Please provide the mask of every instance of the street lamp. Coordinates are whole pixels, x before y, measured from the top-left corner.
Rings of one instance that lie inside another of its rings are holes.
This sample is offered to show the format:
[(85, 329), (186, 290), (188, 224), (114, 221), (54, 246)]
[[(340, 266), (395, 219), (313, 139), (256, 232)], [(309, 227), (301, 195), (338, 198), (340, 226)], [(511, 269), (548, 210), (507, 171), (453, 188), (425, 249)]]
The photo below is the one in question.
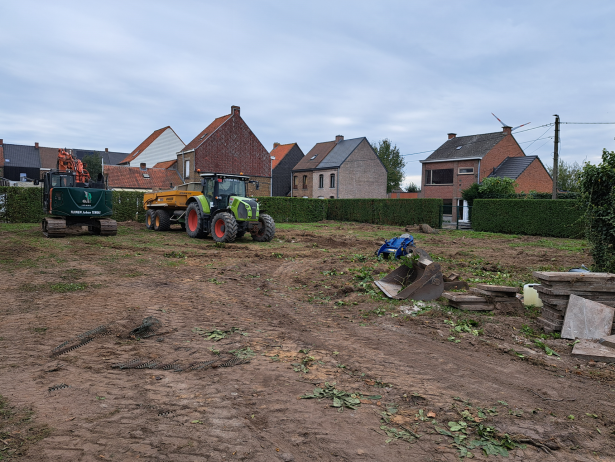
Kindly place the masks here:
[[(272, 176), (273, 162), (271, 162), (271, 166), (270, 181), (270, 196), (272, 196), (272, 186), (273, 180)], [(270, 157), (272, 161), (276, 159), (275, 156), (270, 156)]]

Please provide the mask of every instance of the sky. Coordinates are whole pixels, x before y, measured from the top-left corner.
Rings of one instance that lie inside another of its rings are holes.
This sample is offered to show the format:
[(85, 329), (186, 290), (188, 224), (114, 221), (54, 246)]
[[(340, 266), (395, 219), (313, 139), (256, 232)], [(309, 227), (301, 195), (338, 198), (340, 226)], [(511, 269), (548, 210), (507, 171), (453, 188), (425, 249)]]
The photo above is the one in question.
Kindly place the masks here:
[[(347, 139), (366, 136), (371, 143), (388, 137), (405, 157), (405, 183), (420, 183), (420, 162), (455, 132), (459, 136), (500, 131), (502, 127), (491, 112), (513, 127), (532, 122), (512, 133), (528, 155), (539, 155), (545, 165), (553, 164), (553, 128), (554, 114), (559, 114), (562, 122), (615, 122), (615, 41), (612, 30), (615, 2), (594, 0), (590, 2), (532, 1), (500, 2), (486, 1), (312, 1), (308, 2), (256, 1), (212, 2), (200, 1), (36, 1), (0, 2), (0, 137), (7, 143), (131, 152), (155, 129), (170, 125), (186, 144), (215, 118), (230, 113), (230, 105), (240, 105), (242, 117), (269, 151), (275, 143), (297, 142), (305, 154), (316, 144), (343, 135)], [(561, 124), (560, 157), (567, 162), (599, 162), (602, 149), (615, 150), (615, 125)]]

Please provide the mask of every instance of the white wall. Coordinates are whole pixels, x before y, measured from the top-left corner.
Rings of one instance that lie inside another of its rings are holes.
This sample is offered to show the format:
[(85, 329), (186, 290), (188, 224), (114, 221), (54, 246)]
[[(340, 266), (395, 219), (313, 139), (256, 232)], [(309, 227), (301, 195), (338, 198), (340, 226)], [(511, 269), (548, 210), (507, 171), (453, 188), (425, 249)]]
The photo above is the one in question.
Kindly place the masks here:
[(151, 168), (158, 162), (173, 160), (177, 159), (177, 152), (181, 151), (186, 146), (179, 138), (172, 129), (168, 128), (142, 152), (138, 154), (136, 158), (130, 162), (130, 166), (138, 167), (142, 162), (146, 163), (147, 168)]

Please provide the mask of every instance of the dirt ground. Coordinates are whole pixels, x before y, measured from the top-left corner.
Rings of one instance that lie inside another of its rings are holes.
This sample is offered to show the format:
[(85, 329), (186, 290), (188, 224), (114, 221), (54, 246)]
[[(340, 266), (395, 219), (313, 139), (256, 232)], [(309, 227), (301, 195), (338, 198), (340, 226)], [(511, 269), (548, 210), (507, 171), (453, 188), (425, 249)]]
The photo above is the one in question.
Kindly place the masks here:
[[(370, 282), (399, 264), (375, 259), (374, 253), (383, 240), (403, 233), (403, 228), (347, 223), (324, 222), (315, 224), (280, 224), (272, 243), (257, 243), (248, 238), (218, 247), (210, 240), (191, 240), (180, 229), (165, 233), (147, 232), (142, 224), (122, 223), (117, 237), (73, 236), (55, 240), (44, 240), (37, 225), (0, 225), (0, 459), (43, 461), (136, 460), (193, 461), (209, 460), (292, 461), (337, 460), (360, 461), (454, 461), (460, 458), (524, 460), (614, 460), (615, 450), (615, 367), (571, 358), (572, 342), (544, 334), (535, 322), (535, 308), (515, 316), (490, 313), (463, 312), (443, 306), (443, 300), (424, 304), (412, 313), (413, 301), (388, 301)], [(428, 251), (447, 273), (457, 272), (472, 285), (481, 282), (515, 285), (532, 282), (531, 270), (564, 270), (591, 263), (584, 241), (501, 235), (463, 231), (441, 231), (436, 235), (414, 234), (418, 246)], [(148, 316), (160, 321), (150, 333), (129, 335)], [(142, 368), (117, 367), (131, 363)], [(550, 356), (540, 342), (555, 352)]]

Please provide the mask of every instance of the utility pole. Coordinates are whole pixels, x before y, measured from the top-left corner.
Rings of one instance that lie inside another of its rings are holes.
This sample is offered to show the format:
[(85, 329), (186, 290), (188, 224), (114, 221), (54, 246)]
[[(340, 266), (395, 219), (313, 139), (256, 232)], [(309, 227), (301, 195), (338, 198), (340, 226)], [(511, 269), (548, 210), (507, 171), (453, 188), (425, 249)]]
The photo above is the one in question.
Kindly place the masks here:
[(554, 148), (553, 173), (552, 177), (553, 181), (552, 199), (557, 199), (557, 192), (558, 170), (558, 158), (559, 136), (560, 120), (559, 115), (555, 114), (555, 127)]

